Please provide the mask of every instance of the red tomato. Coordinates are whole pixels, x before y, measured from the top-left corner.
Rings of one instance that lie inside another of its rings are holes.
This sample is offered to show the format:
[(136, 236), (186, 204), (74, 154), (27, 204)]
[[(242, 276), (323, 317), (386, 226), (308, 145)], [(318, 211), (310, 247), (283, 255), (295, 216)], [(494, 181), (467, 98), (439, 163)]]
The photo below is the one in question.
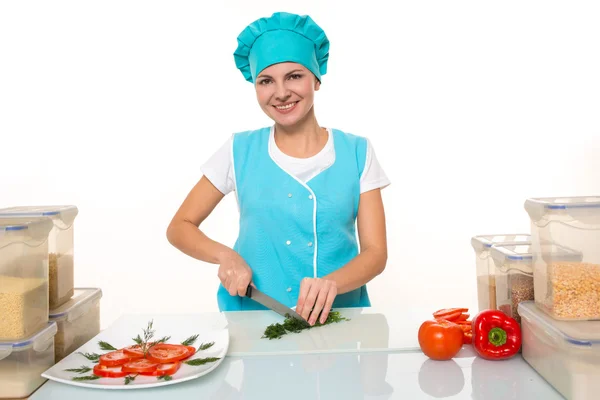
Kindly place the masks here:
[(114, 378), (118, 378), (125, 377), (129, 373), (122, 371), (121, 366), (109, 367), (104, 365), (98, 364), (93, 367), (93, 374), (97, 376), (103, 377)]
[(122, 370), (129, 373), (130, 372), (134, 373), (151, 372), (157, 369), (158, 364), (149, 360), (142, 358), (143, 359), (138, 359), (127, 363), (122, 366)]
[(129, 355), (125, 354), (122, 350), (117, 350), (101, 355), (99, 359), (99, 364), (110, 367), (115, 366), (122, 365), (133, 359), (142, 357), (142, 355), (137, 356)]
[(434, 360), (448, 360), (452, 358), (459, 352), (462, 347), (464, 334), (462, 329), (457, 325), (447, 321), (437, 321), (429, 320), (422, 323), (418, 333), (418, 338), (421, 349), (425, 355)]
[(189, 353), (189, 348), (183, 345), (171, 344), (160, 343), (150, 348), (147, 354), (147, 359), (154, 362), (159, 363), (170, 363), (182, 360), (188, 357)]
[(180, 368), (181, 364), (181, 362), (176, 362), (174, 363), (158, 364), (158, 365), (157, 369), (151, 372), (142, 372), (141, 375), (149, 376), (153, 376), (172, 375)]

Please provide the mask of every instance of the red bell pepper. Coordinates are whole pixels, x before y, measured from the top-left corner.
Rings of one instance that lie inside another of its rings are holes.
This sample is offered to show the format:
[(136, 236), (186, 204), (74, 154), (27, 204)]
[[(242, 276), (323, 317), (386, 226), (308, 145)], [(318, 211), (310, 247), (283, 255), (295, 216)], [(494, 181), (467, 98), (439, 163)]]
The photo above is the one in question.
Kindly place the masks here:
[(522, 342), (522, 335), (520, 326), (515, 319), (498, 310), (485, 310), (478, 314), (473, 321), (472, 329), (473, 333), (473, 346), (476, 352), (483, 358), (490, 360), (498, 360), (507, 359), (512, 357), (519, 352)]

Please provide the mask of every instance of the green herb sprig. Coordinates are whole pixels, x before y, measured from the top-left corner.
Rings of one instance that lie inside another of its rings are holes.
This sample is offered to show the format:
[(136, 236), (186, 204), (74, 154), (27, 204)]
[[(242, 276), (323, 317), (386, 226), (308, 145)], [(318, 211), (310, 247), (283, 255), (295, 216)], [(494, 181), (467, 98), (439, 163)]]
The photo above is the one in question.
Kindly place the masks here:
[(199, 336), (197, 333), (196, 335), (194, 335), (185, 340), (186, 341), (181, 342), (182, 345), (187, 346), (192, 346), (196, 341)]
[(338, 323), (342, 321), (349, 321), (350, 319), (341, 316), (338, 311), (331, 311), (328, 316), (326, 321), (322, 324), (318, 319), (314, 326), (307, 326), (300, 321), (287, 314), (283, 323), (277, 323), (269, 325), (265, 330), (262, 338), (267, 338), (270, 340), (275, 339), (279, 339), (284, 335), (290, 332), (293, 333), (298, 333), (304, 330), (310, 329), (334, 323)]
[(83, 381), (96, 380), (100, 378), (100, 376), (94, 375), (90, 375), (86, 376), (82, 376), (74, 377), (71, 379), (74, 381)]
[(163, 376), (159, 376), (158, 375), (157, 380), (163, 380), (168, 381), (172, 380), (172, 376), (168, 375), (161, 375)]
[(108, 351), (114, 351), (119, 350), (105, 341), (99, 341), (98, 343), (101, 350)]
[(72, 372), (79, 373), (79, 374), (88, 372), (92, 370), (93, 369), (87, 366), (83, 365), (80, 368), (66, 369), (63, 371)]
[(99, 361), (100, 355), (96, 353), (85, 353), (79, 352), (76, 354), (80, 354), (84, 357), (90, 361), (97, 363)]
[(140, 374), (135, 374), (137, 375), (129, 375), (125, 377), (125, 381), (124, 384), (127, 385), (133, 381), (135, 380), (135, 378)]
[(183, 362), (186, 364), (192, 366), (198, 366), (203, 365), (210, 362), (214, 362), (220, 359), (221, 358), (215, 357), (209, 357), (205, 358), (199, 358), (191, 360), (185, 361)]
[(152, 329), (153, 325), (153, 319), (148, 324), (147, 328), (143, 330), (144, 336), (143, 340), (139, 333), (136, 338), (133, 338), (133, 341), (139, 345), (145, 357), (150, 348), (160, 343), (164, 343), (170, 339), (169, 335), (149, 344), (149, 342), (154, 336), (155, 331)]

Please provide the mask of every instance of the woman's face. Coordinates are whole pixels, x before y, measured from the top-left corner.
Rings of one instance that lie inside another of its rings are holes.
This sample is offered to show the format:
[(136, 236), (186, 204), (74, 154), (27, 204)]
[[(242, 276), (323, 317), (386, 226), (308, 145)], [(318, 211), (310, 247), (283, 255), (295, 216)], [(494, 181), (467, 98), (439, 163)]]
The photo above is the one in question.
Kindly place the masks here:
[(265, 113), (277, 123), (283, 126), (291, 126), (303, 120), (312, 108), (314, 99), (314, 92), (319, 89), (320, 83), (312, 73), (300, 64), (287, 62), (272, 65), (265, 69), (257, 76), (255, 85), (258, 102)]

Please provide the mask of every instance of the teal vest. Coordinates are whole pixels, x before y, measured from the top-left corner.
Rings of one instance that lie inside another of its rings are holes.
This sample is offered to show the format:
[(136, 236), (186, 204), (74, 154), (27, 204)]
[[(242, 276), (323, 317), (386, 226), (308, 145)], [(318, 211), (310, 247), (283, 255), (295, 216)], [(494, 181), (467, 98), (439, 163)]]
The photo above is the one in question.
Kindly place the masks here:
[[(334, 140), (335, 160), (333, 164), (306, 183), (300, 182), (277, 165), (268, 153), (270, 126), (258, 130), (236, 133), (233, 137), (233, 163), (237, 198), (240, 212), (239, 233), (233, 249), (241, 255), (253, 271), (253, 281), (258, 289), (290, 307), (296, 307), (301, 281), (305, 277), (323, 277), (342, 267), (359, 254), (359, 250), (355, 227), (360, 195), (360, 177), (364, 168), (367, 146), (366, 139), (334, 129), (330, 138)], [(220, 311), (259, 310), (266, 308), (247, 297), (231, 296), (221, 284), (216, 295)], [(370, 306), (366, 285), (353, 291), (337, 295), (333, 307), (365, 307)]]

